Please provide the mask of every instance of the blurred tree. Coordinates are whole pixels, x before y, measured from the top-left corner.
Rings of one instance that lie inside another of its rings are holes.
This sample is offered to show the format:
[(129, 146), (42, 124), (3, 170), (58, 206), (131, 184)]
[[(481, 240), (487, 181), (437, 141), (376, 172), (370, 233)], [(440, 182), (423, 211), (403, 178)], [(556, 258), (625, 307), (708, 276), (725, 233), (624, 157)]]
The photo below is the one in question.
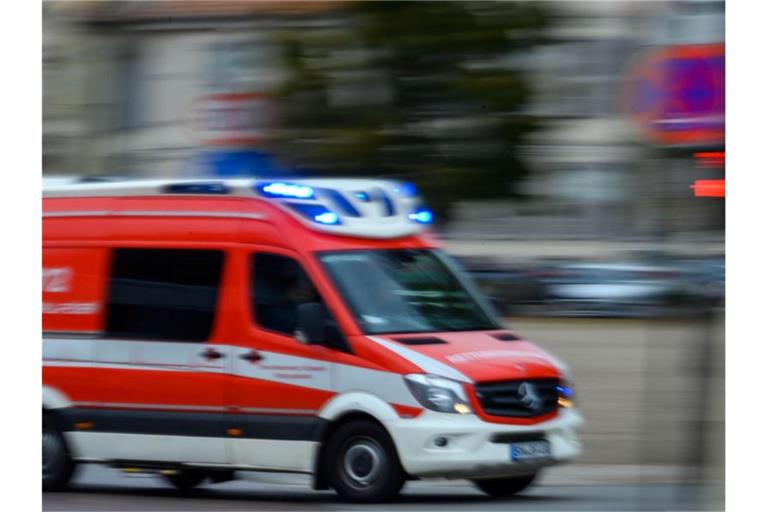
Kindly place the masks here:
[(524, 112), (529, 95), (519, 64), (527, 48), (540, 41), (547, 17), (539, 4), (512, 2), (363, 2), (347, 3), (332, 22), (317, 28), (286, 31), (280, 36), (289, 77), (281, 91), (282, 121), (276, 152), (302, 167), (310, 168), (319, 174), (400, 177), (416, 182), (436, 212), (445, 216), (454, 200), (510, 196), (526, 171), (515, 150), (522, 135), (535, 128), (534, 118)]

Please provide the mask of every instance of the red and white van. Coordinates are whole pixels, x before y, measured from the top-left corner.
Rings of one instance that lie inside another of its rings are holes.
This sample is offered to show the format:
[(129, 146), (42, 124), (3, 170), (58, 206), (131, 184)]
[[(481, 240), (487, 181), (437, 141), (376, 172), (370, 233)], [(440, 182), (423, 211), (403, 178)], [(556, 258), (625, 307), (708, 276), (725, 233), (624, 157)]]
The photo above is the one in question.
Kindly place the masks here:
[(572, 385), (566, 368), (549, 354), (502, 326), (489, 306), (427, 230), (432, 218), (411, 185), (388, 180), (299, 180), (149, 181), (76, 184), (45, 190), (43, 204), (43, 481), (45, 490), (65, 486), (78, 463), (99, 463), (161, 473), (177, 487), (188, 488), (208, 479), (221, 482), (244, 470), (311, 473), (316, 489), (331, 487), (349, 500), (381, 500), (396, 495), (407, 478), (468, 478), (491, 496), (509, 495), (525, 488), (543, 467), (574, 458), (582, 449), (575, 433), (582, 421), (572, 402)]

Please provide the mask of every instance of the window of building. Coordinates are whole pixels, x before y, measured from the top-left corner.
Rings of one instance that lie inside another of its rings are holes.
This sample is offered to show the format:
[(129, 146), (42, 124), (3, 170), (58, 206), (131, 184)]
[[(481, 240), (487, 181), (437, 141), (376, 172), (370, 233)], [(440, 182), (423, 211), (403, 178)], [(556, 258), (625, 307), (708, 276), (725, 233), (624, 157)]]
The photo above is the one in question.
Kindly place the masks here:
[(182, 341), (204, 341), (209, 338), (213, 326), (224, 258), (223, 250), (157, 249), (116, 249), (114, 253), (108, 298), (106, 336), (125, 338)]

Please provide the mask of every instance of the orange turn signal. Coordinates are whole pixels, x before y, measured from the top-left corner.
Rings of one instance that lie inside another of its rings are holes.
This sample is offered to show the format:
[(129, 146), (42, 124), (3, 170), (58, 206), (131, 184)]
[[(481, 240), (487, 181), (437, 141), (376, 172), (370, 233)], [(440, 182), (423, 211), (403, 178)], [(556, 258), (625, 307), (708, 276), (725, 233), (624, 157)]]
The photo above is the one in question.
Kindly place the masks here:
[(239, 437), (243, 435), (243, 431), (241, 429), (237, 428), (227, 428), (225, 433), (229, 436), (234, 437)]

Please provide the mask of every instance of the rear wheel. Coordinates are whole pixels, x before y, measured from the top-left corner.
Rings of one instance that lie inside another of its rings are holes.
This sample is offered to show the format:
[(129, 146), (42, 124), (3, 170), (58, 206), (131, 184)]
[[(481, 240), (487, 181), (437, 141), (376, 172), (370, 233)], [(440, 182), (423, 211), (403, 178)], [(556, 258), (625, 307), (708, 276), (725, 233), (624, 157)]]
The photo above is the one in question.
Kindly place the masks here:
[(389, 500), (397, 496), (407, 477), (402, 469), (394, 445), (385, 429), (376, 423), (365, 420), (356, 420), (342, 425), (330, 438), (326, 451), (326, 470), (331, 486), (345, 499), (358, 502), (376, 502)]
[(55, 491), (65, 489), (70, 480), (74, 472), (75, 465), (71, 458), (67, 445), (62, 435), (55, 427), (50, 417), (44, 415), (42, 429), (42, 486), (44, 491)]
[(499, 498), (504, 497), (508, 497), (514, 495), (530, 486), (537, 476), (536, 474), (517, 477), (491, 479), (475, 480), (473, 482), (480, 490), (490, 496)]
[(201, 484), (206, 479), (207, 475), (202, 471), (183, 469), (185, 470), (179, 470), (173, 474), (165, 475), (166, 480), (178, 490), (183, 492), (188, 491)]

